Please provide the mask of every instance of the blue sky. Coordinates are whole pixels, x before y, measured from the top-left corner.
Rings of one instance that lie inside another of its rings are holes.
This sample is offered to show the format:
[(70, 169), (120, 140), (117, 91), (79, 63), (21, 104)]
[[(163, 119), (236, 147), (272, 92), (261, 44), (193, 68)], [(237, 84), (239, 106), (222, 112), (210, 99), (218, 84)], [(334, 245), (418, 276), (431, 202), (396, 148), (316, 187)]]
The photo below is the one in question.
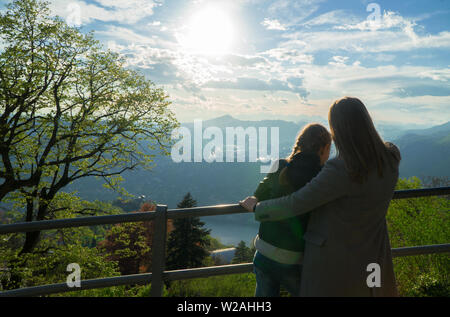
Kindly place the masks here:
[(433, 125), (450, 121), (450, 29), (450, 1), (444, 0), (415, 1), (311, 0), (228, 0), (224, 1), (206, 0), (189, 1), (181, 0), (50, 0), (52, 11), (73, 24), (79, 24), (83, 32), (94, 30), (96, 36), (105, 46), (127, 57), (128, 66), (140, 70), (150, 79), (169, 93), (173, 109), (180, 121), (191, 121), (196, 118), (207, 119), (227, 114), (243, 119), (283, 119), (295, 121), (304, 116), (327, 116), (328, 108), (334, 100), (346, 95), (360, 97), (377, 121)]

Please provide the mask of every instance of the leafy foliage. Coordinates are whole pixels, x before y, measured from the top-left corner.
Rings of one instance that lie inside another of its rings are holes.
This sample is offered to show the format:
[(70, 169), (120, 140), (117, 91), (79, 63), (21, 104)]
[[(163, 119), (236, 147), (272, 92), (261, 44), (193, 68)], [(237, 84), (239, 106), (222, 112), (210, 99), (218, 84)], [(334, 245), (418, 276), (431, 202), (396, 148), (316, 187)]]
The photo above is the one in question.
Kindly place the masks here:
[[(449, 243), (450, 239), (450, 200), (446, 197), (431, 196), (418, 198), (395, 200), (391, 201), (387, 217), (391, 248)], [(450, 259), (448, 254), (423, 255), (394, 258), (394, 268), (400, 294), (404, 296), (448, 296), (450, 288)], [(396, 190), (422, 188), (422, 183), (416, 176), (409, 179), (399, 179)]]
[(227, 245), (223, 244), (219, 238), (211, 237), (209, 234), (207, 237), (209, 240), (207, 251), (212, 251), (220, 249), (230, 248), (234, 246), (231, 245)]
[[(113, 261), (105, 261), (103, 256), (98, 249), (92, 247), (102, 236), (107, 228), (99, 227), (94, 230), (88, 227), (79, 227), (45, 231), (40, 240), (32, 252), (20, 254), (19, 250), (25, 239), (24, 233), (4, 235), (0, 236), (0, 278), (1, 288), (6, 289), (65, 282), (68, 274), (66, 270), (68, 263), (78, 263), (82, 269), (81, 278), (86, 279), (102, 277), (115, 276), (119, 274), (117, 263)], [(81, 211), (99, 214), (115, 214), (121, 212), (109, 204), (98, 202), (87, 202), (67, 193), (59, 193), (50, 205), (51, 217), (58, 219), (78, 217)], [(19, 221), (24, 215), (16, 209), (5, 213), (11, 223)], [(20, 208), (20, 204), (16, 204), (16, 208)]]
[[(85, 35), (58, 18), (50, 15), (48, 3), (36, 0), (14, 0), (0, 16), (0, 39), (4, 45), (0, 55), (0, 170), (0, 201), (8, 195), (26, 200), (27, 221), (39, 221), (49, 217), (48, 207), (58, 192), (72, 182), (85, 177), (101, 177), (109, 188), (120, 190), (121, 173), (140, 167), (151, 168), (152, 159), (157, 151), (167, 155), (171, 144), (170, 133), (178, 124), (173, 114), (168, 108), (170, 104), (164, 91), (135, 71), (125, 68), (125, 60), (111, 51), (103, 51), (99, 42), (94, 39), (92, 33)], [(29, 252), (36, 246), (40, 232), (27, 233), (22, 252)]]
[(232, 263), (248, 263), (252, 262), (255, 251), (253, 247), (252, 249), (248, 247), (247, 247), (245, 242), (244, 241), (240, 241), (240, 242), (236, 248), (235, 254), (233, 260), (232, 258)]
[[(151, 267), (151, 254), (154, 229), (154, 222), (150, 221), (141, 222), (125, 223), (115, 225), (107, 232), (105, 240), (99, 243), (99, 248), (106, 256), (109, 261), (117, 261), (122, 275), (133, 274), (148, 272)], [(156, 205), (152, 203), (147, 202), (141, 205), (140, 211), (155, 211)], [(172, 231), (171, 221), (168, 222), (168, 231)]]

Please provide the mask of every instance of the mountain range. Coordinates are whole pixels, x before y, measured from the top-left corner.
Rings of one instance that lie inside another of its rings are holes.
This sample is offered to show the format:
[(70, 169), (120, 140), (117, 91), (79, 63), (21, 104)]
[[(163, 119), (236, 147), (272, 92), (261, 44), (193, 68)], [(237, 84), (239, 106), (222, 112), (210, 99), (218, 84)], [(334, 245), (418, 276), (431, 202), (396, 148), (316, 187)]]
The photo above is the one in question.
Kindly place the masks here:
[[(144, 199), (150, 199), (174, 209), (188, 191), (197, 201), (199, 206), (234, 203), (252, 194), (264, 176), (260, 170), (261, 162), (248, 162), (248, 152), (246, 162), (240, 162), (187, 162), (174, 163), (170, 157), (156, 157), (154, 162), (156, 166), (148, 171), (131, 171), (123, 174), (124, 180), (123, 186), (129, 192)], [(400, 167), (400, 177), (450, 176), (450, 121), (444, 124), (425, 129), (407, 129), (407, 127), (387, 124), (377, 124), (377, 129), (384, 140), (392, 142), (398, 146), (402, 155), (402, 159)], [(298, 132), (309, 122), (301, 121), (297, 123), (279, 120), (245, 121), (237, 119), (228, 115), (202, 122), (203, 129), (210, 127), (216, 127), (222, 130), (225, 137), (226, 127), (258, 128), (271, 127), (279, 127), (279, 151), (280, 157), (285, 157), (290, 153)], [(212, 235), (220, 238), (223, 242), (228, 244), (232, 243), (236, 244), (241, 240), (248, 242), (256, 234), (258, 225), (250, 214), (207, 217), (202, 219), (212, 231)], [(76, 190), (81, 198), (89, 200), (114, 200), (117, 195), (101, 186), (101, 181), (94, 178), (79, 180), (68, 188), (69, 191)], [(184, 123), (183, 126), (193, 132), (193, 123)], [(209, 140), (203, 138), (203, 147)]]

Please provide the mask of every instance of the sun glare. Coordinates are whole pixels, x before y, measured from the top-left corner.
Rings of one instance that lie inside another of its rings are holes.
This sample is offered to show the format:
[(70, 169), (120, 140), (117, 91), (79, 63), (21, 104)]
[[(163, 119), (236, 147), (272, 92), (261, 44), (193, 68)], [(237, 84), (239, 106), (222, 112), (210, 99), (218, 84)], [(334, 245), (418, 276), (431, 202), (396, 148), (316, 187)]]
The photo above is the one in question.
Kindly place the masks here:
[(179, 40), (184, 47), (184, 48), (193, 53), (202, 54), (211, 54), (218, 55), (227, 53), (231, 48), (233, 37), (233, 26), (231, 20), (223, 9), (212, 7), (210, 8), (206, 8), (193, 15), (188, 22), (185, 35)]

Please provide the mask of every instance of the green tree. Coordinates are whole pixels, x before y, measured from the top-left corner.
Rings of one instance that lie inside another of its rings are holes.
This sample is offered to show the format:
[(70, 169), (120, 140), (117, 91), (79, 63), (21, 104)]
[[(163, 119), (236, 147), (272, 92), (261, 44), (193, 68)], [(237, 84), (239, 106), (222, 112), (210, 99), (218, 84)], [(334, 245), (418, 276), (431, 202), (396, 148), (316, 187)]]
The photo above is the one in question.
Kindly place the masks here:
[(245, 242), (241, 240), (236, 248), (234, 258), (233, 256), (232, 262), (233, 264), (242, 263), (247, 263), (252, 262), (254, 253), (249, 247), (247, 247)]
[[(167, 155), (171, 142), (170, 133), (178, 124), (169, 107), (168, 95), (139, 73), (125, 68), (125, 60), (111, 51), (103, 51), (99, 42), (95, 40), (92, 33), (86, 35), (69, 26), (60, 18), (51, 16), (47, 3), (37, 0), (14, 0), (0, 16), (0, 40), (3, 45), (0, 54), (0, 179), (0, 201), (9, 195), (11, 199), (22, 199), (25, 203), (25, 221), (37, 221), (51, 218), (49, 206), (59, 191), (69, 184), (81, 178), (94, 176), (102, 178), (108, 187), (119, 191), (122, 172), (140, 167), (150, 168), (153, 156), (159, 151)], [(31, 252), (39, 240), (41, 232), (28, 232), (20, 253)]]
[[(99, 250), (88, 246), (94, 242), (103, 239), (104, 228), (76, 227), (44, 231), (39, 242), (33, 250), (23, 254), (19, 254), (20, 248), (23, 244), (25, 237), (23, 233), (8, 234), (0, 236), (0, 284), (0, 288), (8, 289), (65, 282), (68, 274), (66, 270), (68, 263), (78, 263), (82, 270), (81, 279), (87, 279), (120, 275), (117, 263), (113, 261), (107, 261)], [(52, 201), (49, 207), (49, 217), (56, 219), (64, 219), (76, 217), (82, 214), (86, 215), (93, 214), (116, 214), (121, 211), (109, 204), (97, 201), (93, 202), (84, 201), (71, 194), (60, 192)], [(8, 222), (12, 223), (16, 222), (22, 217), (20, 204), (16, 204), (7, 214)]]
[[(174, 229), (169, 236), (167, 251), (167, 256), (166, 267), (170, 269), (193, 268), (201, 266), (205, 259), (209, 254), (208, 249), (210, 242), (209, 234), (210, 230), (203, 228), (204, 224), (198, 217), (189, 217), (187, 218), (175, 219), (173, 223)], [(184, 197), (182, 201), (178, 204), (178, 208), (188, 208), (195, 207), (197, 203), (192, 197), (190, 193), (187, 193)]]
[(227, 245), (223, 244), (219, 238), (216, 238), (209, 235), (208, 237), (209, 241), (209, 245), (207, 249), (208, 251), (212, 251), (220, 249), (230, 248), (234, 246), (230, 245)]
[[(122, 275), (142, 273), (147, 272), (151, 265), (151, 257), (152, 243), (154, 231), (154, 223), (150, 221), (144, 222), (124, 223), (114, 225), (107, 233), (104, 241), (99, 242), (99, 249), (103, 250), (107, 256), (108, 260), (117, 261)], [(152, 211), (156, 209), (156, 204), (144, 203), (141, 207), (140, 211)]]

